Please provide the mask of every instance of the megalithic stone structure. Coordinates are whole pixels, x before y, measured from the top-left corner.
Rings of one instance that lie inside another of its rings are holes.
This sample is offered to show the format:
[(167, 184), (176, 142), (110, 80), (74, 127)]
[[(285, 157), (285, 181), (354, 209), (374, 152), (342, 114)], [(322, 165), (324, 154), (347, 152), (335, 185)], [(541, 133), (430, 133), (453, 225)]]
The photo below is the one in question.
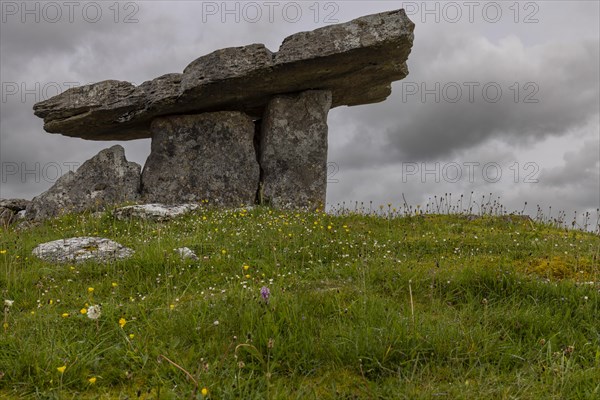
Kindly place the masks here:
[(222, 205), (240, 205), (262, 200), (278, 207), (315, 207), (326, 202), (327, 112), (333, 107), (375, 103), (385, 100), (391, 92), (391, 82), (402, 79), (409, 73), (406, 62), (412, 47), (414, 26), (402, 9), (358, 18), (352, 21), (295, 34), (285, 39), (276, 54), (260, 44), (222, 49), (201, 57), (189, 64), (182, 73), (167, 74), (137, 86), (127, 82), (111, 80), (74, 88), (34, 105), (34, 114), (44, 119), (44, 129), (48, 132), (91, 140), (129, 140), (152, 137), (152, 150), (142, 174), (141, 199), (154, 202), (177, 203), (206, 198)]

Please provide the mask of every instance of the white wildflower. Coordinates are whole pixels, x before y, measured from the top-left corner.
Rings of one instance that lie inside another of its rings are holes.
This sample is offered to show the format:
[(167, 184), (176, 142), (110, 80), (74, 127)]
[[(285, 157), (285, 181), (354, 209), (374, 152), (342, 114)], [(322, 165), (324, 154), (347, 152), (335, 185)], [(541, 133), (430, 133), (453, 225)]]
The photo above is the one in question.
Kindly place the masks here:
[(87, 313), (88, 318), (95, 320), (99, 318), (101, 315), (101, 306), (99, 305), (93, 305), (88, 308)]
[(4, 306), (7, 308), (13, 307), (12, 306), (14, 302), (14, 300), (10, 300), (6, 299), (4, 301)]

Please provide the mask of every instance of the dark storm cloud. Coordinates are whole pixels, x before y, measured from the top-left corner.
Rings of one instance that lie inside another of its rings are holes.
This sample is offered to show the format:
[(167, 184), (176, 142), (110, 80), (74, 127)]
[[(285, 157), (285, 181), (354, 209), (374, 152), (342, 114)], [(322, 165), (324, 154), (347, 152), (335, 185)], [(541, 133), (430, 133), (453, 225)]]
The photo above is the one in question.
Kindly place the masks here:
[[(386, 141), (373, 143), (374, 147), (361, 149), (387, 156), (371, 158), (373, 163), (387, 163), (396, 161), (427, 160), (450, 156), (461, 150), (471, 148), (493, 138), (499, 138), (508, 142), (531, 143), (550, 135), (563, 135), (581, 126), (598, 112), (600, 95), (598, 87), (599, 53), (599, 42), (587, 40), (571, 43), (556, 43), (526, 47), (514, 36), (493, 43), (481, 37), (447, 35), (439, 39), (437, 52), (425, 51), (416, 46), (409, 60), (410, 74), (404, 81), (394, 84), (392, 97), (380, 105), (365, 106), (357, 112), (362, 126), (368, 126), (373, 135), (386, 135)], [(354, 143), (350, 143), (339, 152), (349, 152)], [(356, 157), (357, 166), (363, 165), (362, 157)]]
[(592, 186), (593, 182), (597, 184), (600, 180), (600, 142), (586, 141), (578, 151), (569, 151), (564, 154), (564, 166), (552, 168), (545, 172), (543, 178), (543, 183), (548, 186), (555, 187), (578, 184), (588, 185)]

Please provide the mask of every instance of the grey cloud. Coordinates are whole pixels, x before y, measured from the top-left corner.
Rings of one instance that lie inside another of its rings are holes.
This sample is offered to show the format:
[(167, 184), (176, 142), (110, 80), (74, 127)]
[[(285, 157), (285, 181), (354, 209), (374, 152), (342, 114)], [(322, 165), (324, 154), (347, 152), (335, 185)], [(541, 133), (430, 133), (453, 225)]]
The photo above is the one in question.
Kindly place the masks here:
[(578, 151), (569, 151), (564, 154), (564, 164), (559, 167), (554, 167), (542, 172), (541, 182), (543, 185), (553, 189), (564, 187), (568, 187), (577, 190), (588, 187), (595, 192), (595, 197), (600, 199), (600, 141), (591, 141), (587, 140), (583, 144)]
[[(497, 46), (475, 40), (467, 44), (469, 49), (456, 49), (464, 55), (440, 57), (449, 60), (444, 67), (426, 66), (421, 70), (412, 76), (416, 84), (425, 83), (430, 90), (438, 81), (443, 89), (445, 83), (454, 82), (466, 89), (465, 82), (478, 82), (481, 89), (487, 82), (502, 89), (502, 96), (496, 104), (491, 100), (495, 96), (493, 86), (488, 100), (480, 89), (475, 88), (474, 102), (462, 100), (456, 103), (445, 102), (442, 89), (439, 103), (430, 95), (422, 99), (413, 97), (409, 102), (402, 103), (402, 93), (394, 98), (398, 113), (397, 123), (389, 127), (389, 143), (403, 158), (416, 159), (431, 159), (447, 155), (462, 149), (472, 147), (492, 137), (500, 137), (510, 141), (530, 141), (550, 135), (560, 135), (573, 128), (579, 126), (591, 116), (598, 112), (600, 95), (597, 88), (589, 83), (597, 80), (598, 64), (598, 42), (542, 46), (537, 49), (525, 49), (514, 43), (502, 46)], [(470, 68), (464, 69), (464, 57), (472, 53)], [(515, 91), (510, 89), (517, 81), (520, 92), (515, 102)], [(530, 95), (538, 103), (524, 103), (525, 96)], [(411, 79), (410, 75), (405, 82), (401, 83), (401, 88), (406, 88)], [(521, 54), (515, 54), (515, 46)], [(528, 82), (532, 82), (529, 87), (524, 86)]]

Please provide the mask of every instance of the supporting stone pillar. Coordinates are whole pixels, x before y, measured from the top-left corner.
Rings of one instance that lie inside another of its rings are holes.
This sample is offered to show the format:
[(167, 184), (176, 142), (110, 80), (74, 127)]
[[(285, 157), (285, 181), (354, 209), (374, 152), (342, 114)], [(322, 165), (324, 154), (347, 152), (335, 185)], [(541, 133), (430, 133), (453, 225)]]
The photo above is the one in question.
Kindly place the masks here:
[(142, 197), (147, 202), (157, 202), (171, 204), (203, 201), (207, 199), (210, 203), (222, 206), (237, 206), (254, 204), (259, 180), (259, 168), (253, 142), (255, 133), (254, 123), (250, 117), (240, 112), (216, 112), (193, 115), (182, 115), (157, 118), (151, 124), (152, 139), (151, 152), (142, 171)]
[(259, 144), (259, 162), (261, 169), (261, 186), (259, 190), (259, 201), (280, 208), (294, 208), (303, 207), (314, 208), (324, 206), (326, 200), (328, 131), (327, 117), (332, 101), (331, 91), (320, 91), (312, 90), (290, 95), (280, 95), (273, 97), (267, 106), (261, 123)]

